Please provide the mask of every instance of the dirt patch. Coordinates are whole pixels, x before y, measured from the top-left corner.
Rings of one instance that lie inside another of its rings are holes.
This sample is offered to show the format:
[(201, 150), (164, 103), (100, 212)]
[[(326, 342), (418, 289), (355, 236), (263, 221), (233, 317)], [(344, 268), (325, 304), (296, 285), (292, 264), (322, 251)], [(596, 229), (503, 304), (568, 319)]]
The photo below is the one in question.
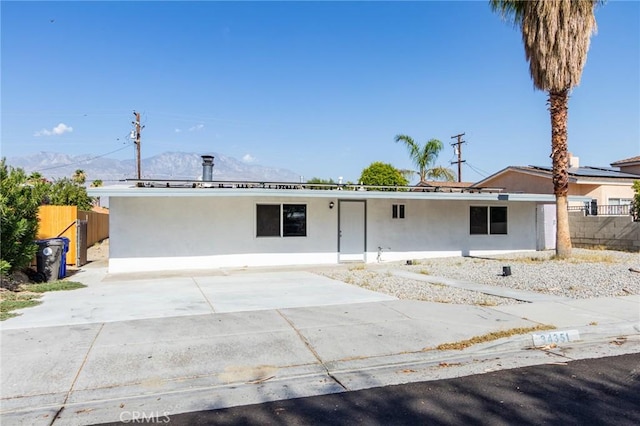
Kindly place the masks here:
[(94, 262), (102, 260), (107, 260), (109, 255), (109, 240), (108, 238), (102, 241), (95, 244), (87, 249), (87, 262)]
[(30, 281), (28, 277), (25, 273), (20, 271), (17, 271), (8, 276), (4, 276), (0, 277), (0, 287), (12, 291), (17, 291), (19, 286), (22, 284), (29, 283)]

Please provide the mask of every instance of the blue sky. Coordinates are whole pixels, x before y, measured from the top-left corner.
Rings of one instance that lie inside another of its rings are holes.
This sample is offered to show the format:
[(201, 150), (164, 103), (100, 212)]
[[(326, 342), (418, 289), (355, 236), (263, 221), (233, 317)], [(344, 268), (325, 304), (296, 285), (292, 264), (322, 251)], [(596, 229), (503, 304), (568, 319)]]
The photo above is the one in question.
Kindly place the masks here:
[[(143, 114), (142, 158), (168, 151), (217, 153), (261, 165), (291, 169), (306, 178), (317, 177), (357, 181), (361, 171), (373, 161), (388, 162), (399, 168), (413, 168), (403, 145), (394, 143), (395, 134), (405, 133), (422, 143), (434, 137), (446, 143), (437, 163), (448, 166), (454, 156), (451, 136), (465, 132), (467, 144), (463, 145), (463, 180), (476, 181), (509, 165), (550, 165), (550, 127), (545, 94), (533, 89), (518, 30), (490, 11), (487, 1), (444, 2), (1, 2), (1, 80), (2, 156), (12, 157), (45, 151), (97, 155), (118, 150), (109, 158), (133, 158), (134, 151), (128, 139), (134, 109)], [(592, 41), (581, 84), (573, 92), (569, 106), (569, 148), (584, 165), (603, 165), (640, 154), (640, 2), (610, 1), (596, 11), (598, 30)]]

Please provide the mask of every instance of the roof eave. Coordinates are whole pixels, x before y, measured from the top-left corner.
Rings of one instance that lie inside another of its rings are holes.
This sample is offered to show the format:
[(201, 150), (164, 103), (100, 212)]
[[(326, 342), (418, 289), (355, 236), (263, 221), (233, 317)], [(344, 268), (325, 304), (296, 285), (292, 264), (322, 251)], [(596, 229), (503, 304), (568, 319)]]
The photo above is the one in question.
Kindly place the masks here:
[[(148, 188), (126, 187), (99, 187), (87, 189), (88, 195), (96, 197), (111, 197), (118, 198), (141, 197), (258, 197), (281, 198), (313, 198), (350, 199), (387, 199), (424, 200), (457, 200), (480, 201), (506, 201), (551, 203), (555, 202), (555, 196), (550, 194), (533, 194), (490, 192), (424, 192), (402, 191), (316, 190), (297, 189), (287, 190), (260, 188)], [(572, 202), (590, 201), (590, 197), (569, 197)]]

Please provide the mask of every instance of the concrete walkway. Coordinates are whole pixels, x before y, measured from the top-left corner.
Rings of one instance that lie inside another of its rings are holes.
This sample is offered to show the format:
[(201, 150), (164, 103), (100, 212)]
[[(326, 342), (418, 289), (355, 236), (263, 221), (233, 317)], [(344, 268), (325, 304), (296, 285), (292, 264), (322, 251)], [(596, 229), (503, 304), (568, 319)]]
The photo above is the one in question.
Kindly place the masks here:
[[(83, 424), (129, 420), (138, 415), (155, 416), (351, 390), (478, 373), (503, 368), (593, 356), (640, 352), (640, 296), (585, 300), (551, 301), (496, 307), (471, 306), (400, 300), (302, 271), (235, 272), (163, 276), (108, 276), (99, 268), (87, 268), (71, 279), (88, 284), (87, 289), (45, 294), (43, 305), (25, 310), (22, 316), (2, 322), (2, 378), (0, 418), (3, 424), (47, 425), (54, 424)], [(544, 350), (522, 351), (532, 347), (532, 336), (527, 334), (476, 345), (461, 351), (442, 351), (435, 348), (443, 343), (460, 341), (495, 331), (534, 326), (541, 323), (578, 330), (582, 340)], [(585, 343), (599, 343), (595, 350), (586, 348)]]

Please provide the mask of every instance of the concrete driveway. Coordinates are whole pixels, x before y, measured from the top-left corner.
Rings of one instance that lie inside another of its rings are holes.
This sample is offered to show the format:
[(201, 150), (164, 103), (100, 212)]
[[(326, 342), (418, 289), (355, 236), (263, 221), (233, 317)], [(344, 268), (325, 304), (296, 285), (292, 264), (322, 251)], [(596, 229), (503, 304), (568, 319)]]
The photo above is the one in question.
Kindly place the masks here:
[(263, 271), (259, 272), (233, 271), (219, 271), (172, 274), (153, 273), (130, 275), (107, 275), (105, 267), (87, 267), (69, 279), (81, 282), (89, 287), (76, 290), (45, 293), (42, 298), (43, 304), (20, 311), (22, 315), (2, 322), (2, 329), (97, 323), (217, 313), (225, 313), (314, 306), (321, 306), (395, 300), (396, 298), (304, 271)]

